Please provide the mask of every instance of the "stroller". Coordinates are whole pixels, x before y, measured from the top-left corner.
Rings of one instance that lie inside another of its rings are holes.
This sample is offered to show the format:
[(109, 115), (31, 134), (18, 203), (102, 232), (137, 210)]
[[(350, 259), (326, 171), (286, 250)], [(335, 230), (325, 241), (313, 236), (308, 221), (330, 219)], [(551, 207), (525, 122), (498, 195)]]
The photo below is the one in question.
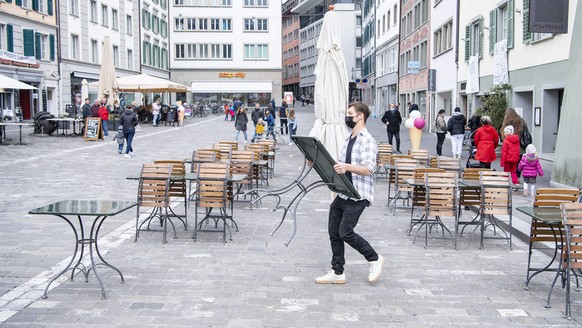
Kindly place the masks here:
[(464, 141), (463, 141), (469, 152), (469, 156), (467, 157), (466, 168), (479, 168), (480, 166), (480, 162), (475, 159), (475, 155), (477, 151), (476, 147), (474, 143), (474, 136), (476, 131), (471, 132), (467, 132), (465, 135)]

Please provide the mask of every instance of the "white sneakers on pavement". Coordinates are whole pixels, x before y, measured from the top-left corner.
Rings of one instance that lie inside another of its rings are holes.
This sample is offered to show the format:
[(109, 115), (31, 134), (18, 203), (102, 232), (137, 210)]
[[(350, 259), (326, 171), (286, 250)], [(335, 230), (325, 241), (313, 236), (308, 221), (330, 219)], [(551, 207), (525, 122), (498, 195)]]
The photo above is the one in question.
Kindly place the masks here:
[(331, 271), (324, 275), (315, 279), (315, 283), (320, 284), (344, 284), (346, 283), (346, 279), (345, 274), (337, 275), (335, 273), (332, 269)]
[(369, 282), (374, 283), (378, 281), (381, 275), (385, 259), (382, 255), (378, 255), (378, 260), (376, 261), (370, 261), (369, 276), (368, 275)]
[(126, 158), (130, 158), (131, 157), (130, 154), (127, 153), (123, 156)]

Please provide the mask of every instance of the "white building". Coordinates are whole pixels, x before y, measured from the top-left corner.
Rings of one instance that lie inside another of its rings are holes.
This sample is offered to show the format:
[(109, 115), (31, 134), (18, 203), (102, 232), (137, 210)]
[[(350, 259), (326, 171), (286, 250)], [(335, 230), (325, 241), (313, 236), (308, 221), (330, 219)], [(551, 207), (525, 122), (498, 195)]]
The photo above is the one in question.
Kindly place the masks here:
[[(302, 17), (301, 21), (300, 38), (300, 86), (301, 92), (313, 100), (315, 80), (314, 70), (317, 63), (318, 53), (316, 46), (323, 22), (323, 17), (328, 8), (325, 5), (325, 1), (319, 0), (305, 0), (291, 11), (298, 14)], [(349, 89), (351, 98), (356, 94), (355, 80), (361, 77), (360, 70), (362, 60), (361, 53), (361, 47), (356, 41), (360, 38), (362, 29), (360, 11), (353, 3), (335, 3), (334, 10), (337, 14), (340, 22), (341, 44), (347, 70), (347, 75), (350, 80), (350, 84)]]
[(359, 91), (360, 96), (360, 100), (368, 105), (373, 113), (376, 113), (374, 106), (375, 102), (375, 98), (376, 51), (376, 16), (376, 10), (377, 0), (363, 0), (362, 5), (362, 15), (361, 54), (362, 61), (361, 70), (361, 79), (355, 79), (356, 87)]
[(397, 89), (398, 83), (398, 63), (399, 19), (400, 15), (399, 10), (399, 0), (385, 0), (376, 4), (376, 24), (377, 28), (376, 39), (376, 78), (375, 85), (376, 89), (375, 96), (375, 112), (379, 117), (387, 110), (390, 103), (398, 103), (398, 97)]
[(168, 15), (169, 9), (167, 0), (141, 0), (140, 20), (141, 28), (141, 70), (143, 74), (159, 77), (165, 79), (169, 79), (170, 75), (169, 68), (169, 20)]
[(192, 87), (193, 93), (178, 95), (182, 98), (186, 97), (187, 102), (196, 102), (205, 104), (231, 102), (235, 99), (240, 99), (247, 105), (258, 102), (263, 106), (267, 105), (271, 98), (275, 98), (278, 106), (282, 100), (282, 83), (281, 2), (272, 0), (173, 0), (170, 9), (170, 30), (171, 50), (170, 63), (172, 80)]
[(457, 105), (457, 95), (456, 86), (457, 68), (455, 64), (458, 60), (456, 28), (457, 0), (441, 0), (432, 6), (431, 18), (432, 48), (430, 52), (431, 56), (431, 67), (436, 73), (435, 91), (429, 90), (431, 93), (431, 100), (432, 118), (435, 118), (439, 110), (444, 109), (447, 115), (452, 115), (453, 110)]
[[(465, 47), (460, 52), (458, 75), (459, 102), (462, 108), (467, 108), (470, 115), (481, 106), (480, 98), (488, 92), (495, 81), (506, 81), (512, 86), (509, 95), (509, 106), (514, 107), (526, 122), (533, 137), (535, 145), (539, 153), (554, 154), (564, 92), (569, 88), (571, 92), (576, 92), (576, 86), (567, 86), (565, 81), (570, 66), (568, 61), (573, 33), (563, 34), (551, 34), (531, 33), (527, 30), (529, 6), (529, 0), (518, 1), (514, 0), (499, 1), (495, 0), (472, 1), (470, 5), (461, 5), (459, 15), (460, 30), (459, 41), (460, 47)], [(578, 1), (570, 1), (568, 30), (572, 31)], [(468, 61), (472, 55), (476, 58), (476, 64), (470, 76)], [(498, 43), (507, 41), (507, 51), (495, 51)], [(507, 70), (503, 68), (502, 62), (507, 62)], [(472, 75), (473, 84), (467, 82)]]
[[(139, 55), (139, 26), (138, 1), (92, 0), (70, 0), (66, 1), (58, 1), (59, 10), (61, 73), (62, 98), (60, 108), (64, 109), (66, 105), (83, 103), (80, 95), (83, 78), (90, 82), (98, 81), (103, 49), (103, 41), (105, 36), (109, 36), (113, 47), (113, 59), (117, 77), (138, 74), (140, 70)], [(97, 98), (97, 90), (90, 90), (89, 97), (92, 101)], [(125, 95), (124, 102), (129, 102), (133, 100), (133, 93)]]

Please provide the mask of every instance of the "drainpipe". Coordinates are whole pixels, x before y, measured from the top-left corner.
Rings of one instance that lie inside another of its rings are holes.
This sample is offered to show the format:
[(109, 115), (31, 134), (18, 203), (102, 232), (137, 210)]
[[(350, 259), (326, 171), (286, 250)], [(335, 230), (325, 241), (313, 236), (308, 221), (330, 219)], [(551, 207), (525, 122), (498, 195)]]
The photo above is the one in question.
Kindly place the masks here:
[(56, 54), (57, 58), (57, 64), (59, 75), (59, 79), (58, 84), (59, 88), (59, 92), (57, 92), (58, 101), (57, 102), (59, 110), (64, 107), (64, 103), (62, 103), (63, 99), (62, 100), (63, 89), (62, 91), (63, 85), (62, 58), (61, 53), (61, 33), (60, 26), (61, 26), (59, 1), (54, 1), (56, 20), (56, 26), (57, 24), (56, 30), (57, 50)]
[(398, 38), (398, 51), (397, 56), (398, 62), (397, 69), (396, 74), (397, 72), (396, 96), (397, 97), (396, 102), (398, 105), (400, 102), (400, 93), (399, 95), (400, 87), (399, 89), (400, 83), (400, 68), (401, 62), (400, 64), (401, 52), (402, 30), (402, 21), (401, 17), (402, 13), (402, 0), (398, 0), (398, 12), (399, 10), (398, 17), (399, 21), (398, 23), (399, 27)]
[[(456, 22), (455, 31), (456, 29), (455, 47), (456, 51), (455, 52), (456, 78), (457, 76), (456, 80), (458, 81), (459, 59), (459, 42), (460, 34), (459, 36), (460, 22), (460, 0), (456, 0)], [(455, 99), (456, 99), (455, 103), (455, 107), (457, 107), (459, 103), (457, 85), (455, 88), (456, 92)], [(458, 82), (456, 82), (457, 84), (458, 86)], [(469, 116), (468, 114), (467, 112), (467, 116)]]

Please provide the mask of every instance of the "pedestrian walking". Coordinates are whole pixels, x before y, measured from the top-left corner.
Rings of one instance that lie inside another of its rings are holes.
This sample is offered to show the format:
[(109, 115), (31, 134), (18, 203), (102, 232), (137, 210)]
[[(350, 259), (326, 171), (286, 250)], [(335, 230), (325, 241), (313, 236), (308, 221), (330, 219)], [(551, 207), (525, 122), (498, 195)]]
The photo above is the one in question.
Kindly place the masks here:
[(446, 137), (447, 131), (448, 133), (447, 125), (444, 119), (445, 113), (445, 111), (446, 110), (442, 109), (438, 112), (434, 127), (437, 138), (437, 143), (436, 148), (437, 156), (443, 156), (442, 153), (442, 146)]
[(154, 127), (157, 127), (158, 125), (160, 115), (161, 105), (161, 99), (156, 99), (152, 104), (152, 110), (153, 118), (152, 122)]
[(181, 127), (183, 126), (185, 112), (185, 108), (181, 100), (177, 100), (176, 103), (178, 115), (178, 126)]
[(495, 129), (495, 128), (491, 126), (492, 122), (488, 116), (482, 116), (481, 120), (482, 126), (476, 130), (474, 140), (477, 151), (474, 158), (480, 162), (480, 167), (485, 168), (491, 168), (491, 162), (497, 159), (496, 153), (496, 149), (498, 145), (499, 135)]
[(287, 115), (288, 117), (288, 105), (287, 103), (284, 99), (279, 110), (280, 125), (280, 129), (281, 135), (290, 133), (289, 132), (288, 123)]
[(535, 194), (536, 184), (536, 180), (537, 176), (543, 176), (544, 172), (541, 166), (539, 159), (536, 155), (536, 149), (533, 144), (529, 144), (526, 148), (526, 153), (522, 156), (518, 166), (518, 168), (522, 173), (524, 180), (524, 184), (523, 195), (528, 196), (533, 197)]
[(257, 123), (255, 126), (255, 131), (253, 137), (251, 141), (253, 144), (256, 140), (260, 140), (263, 138), (265, 131), (265, 123), (262, 118), (259, 118)]
[(122, 154), (124, 146), (125, 138), (125, 136), (123, 132), (123, 127), (124, 126), (120, 125), (117, 130), (117, 132), (113, 139), (114, 140), (116, 140), (118, 145), (118, 153), (121, 154)]
[(296, 110), (292, 109), (289, 112), (288, 120), (289, 126), (289, 136), (290, 140), (289, 145), (293, 145), (292, 139), (292, 135), (293, 136), (297, 134), (297, 124), (296, 120), (295, 111)]
[(100, 108), (99, 106), (98, 114), (101, 119), (101, 124), (104, 135), (104, 139), (109, 137), (108, 129), (108, 125), (109, 111), (107, 108), (106, 103), (107, 102), (106, 98), (103, 98), (100, 103)]
[(270, 110), (266, 110), (265, 113), (264, 121), (267, 123), (267, 133), (266, 137), (268, 138), (272, 137), (273, 140), (276, 140), (274, 133), (275, 121), (275, 119), (273, 115)]
[(501, 163), (500, 163), (503, 168), (504, 172), (510, 172), (511, 174), (512, 184), (517, 185), (519, 181), (516, 171), (518, 164), (520, 160), (520, 144), (518, 135), (514, 133), (514, 129), (512, 125), (507, 125), (504, 130), (505, 139), (504, 139), (502, 144)]
[(301, 107), (305, 107), (305, 101), (306, 99), (304, 94), (302, 94), (300, 98), (301, 102)]
[(465, 116), (461, 112), (460, 107), (455, 107), (453, 115), (448, 121), (447, 125), (448, 131), (451, 135), (452, 152), (454, 158), (461, 158), (464, 135), (465, 132), (466, 120)]
[(400, 113), (395, 104), (391, 103), (381, 119), (381, 120), (387, 127), (387, 131), (388, 143), (393, 146), (393, 139), (396, 138), (396, 151), (393, 152), (401, 155), (400, 146), (400, 126), (402, 122), (402, 118)]
[(127, 106), (125, 111), (123, 113), (120, 118), (120, 123), (123, 129), (123, 133), (127, 142), (125, 153), (124, 157), (128, 158), (134, 155), (132, 144), (136, 129), (135, 128), (138, 124), (138, 119), (132, 107), (133, 106)]
[(244, 137), (245, 141), (244, 142), (246, 145), (247, 141), (247, 135), (246, 131), (247, 131), (248, 118), (245, 107), (241, 106), (238, 109), (236, 116), (235, 123), (236, 133), (235, 142), (238, 142), (239, 135), (242, 130)]
[(328, 228), (332, 253), (332, 270), (314, 281), (319, 284), (346, 284), (346, 276), (344, 272), (345, 256), (345, 242), (363, 255), (370, 265), (368, 278), (368, 282), (377, 282), (380, 277), (384, 260), (364, 238), (357, 234), (354, 230), (365, 208), (373, 202), (374, 190), (374, 180), (372, 176), (376, 167), (377, 143), (366, 128), (366, 122), (370, 114), (368, 107), (360, 102), (350, 104), (345, 120), (346, 125), (351, 129), (351, 133), (345, 141), (342, 150), (340, 160), (334, 167), (335, 172), (346, 176), (350, 180), (361, 197), (360, 199), (353, 199), (341, 194), (336, 197), (330, 206)]
[(85, 101), (84, 105), (82, 107), (82, 111), (83, 125), (81, 130), (81, 134), (84, 135), (85, 127), (87, 118), (91, 117), (92, 113), (90, 102), (89, 98), (86, 98)]

